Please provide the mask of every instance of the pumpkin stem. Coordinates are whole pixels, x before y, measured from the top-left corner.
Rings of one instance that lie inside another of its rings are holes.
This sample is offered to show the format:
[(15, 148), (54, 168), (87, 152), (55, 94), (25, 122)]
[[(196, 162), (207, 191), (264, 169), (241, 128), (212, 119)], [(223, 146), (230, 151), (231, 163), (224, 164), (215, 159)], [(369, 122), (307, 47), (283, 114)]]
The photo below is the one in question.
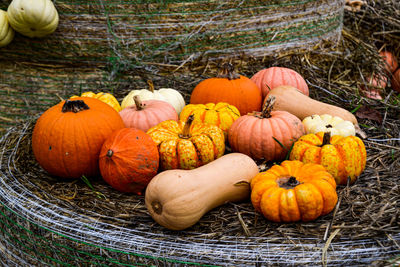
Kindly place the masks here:
[(83, 110), (87, 110), (90, 109), (88, 105), (82, 100), (66, 100), (62, 108), (62, 111), (63, 113), (68, 112), (72, 112), (77, 113)]
[(284, 177), (280, 177), (277, 182), (279, 187), (286, 189), (292, 189), (296, 187), (296, 186), (301, 184), (295, 177), (291, 176), (286, 176)]
[(111, 158), (113, 155), (113, 150), (109, 149), (106, 154), (107, 157)]
[(331, 132), (324, 132), (323, 139), (321, 146), (321, 147), (326, 145), (330, 144), (331, 134)]
[(193, 114), (189, 116), (186, 121), (183, 129), (181, 134), (179, 134), (179, 137), (185, 139), (187, 139), (191, 137), (190, 132), (190, 128), (194, 119), (194, 115)]
[(217, 77), (220, 78), (225, 78), (229, 80), (233, 80), (241, 78), (239, 77), (241, 76), (234, 71), (234, 67), (232, 63), (224, 63), (220, 72)]
[(149, 87), (149, 92), (150, 90), (153, 94), (154, 92), (154, 85), (152, 81), (153, 80), (147, 80), (147, 83)]
[(135, 95), (133, 98), (135, 103), (136, 109), (136, 110), (140, 110), (144, 109), (144, 107), (145, 105), (141, 102), (140, 97), (139, 95)]

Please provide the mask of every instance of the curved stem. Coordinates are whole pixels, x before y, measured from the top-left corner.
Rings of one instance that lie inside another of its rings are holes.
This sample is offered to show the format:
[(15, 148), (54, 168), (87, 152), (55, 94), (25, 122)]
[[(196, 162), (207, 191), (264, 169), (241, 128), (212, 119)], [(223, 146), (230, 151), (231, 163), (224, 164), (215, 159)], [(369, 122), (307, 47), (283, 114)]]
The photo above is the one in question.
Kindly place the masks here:
[(153, 94), (154, 92), (154, 85), (152, 81), (151, 80), (147, 80), (147, 83), (149, 87), (149, 92), (150, 90)]
[(62, 112), (64, 113), (67, 112), (72, 112), (77, 113), (81, 111), (90, 109), (88, 105), (82, 100), (66, 100), (62, 108)]
[(140, 97), (139, 95), (135, 95), (133, 98), (135, 103), (136, 109), (137, 110), (142, 110), (144, 108), (144, 104), (141, 102)]
[(179, 134), (179, 137), (185, 139), (187, 139), (191, 137), (190, 132), (190, 128), (194, 119), (194, 115), (193, 114), (189, 116), (186, 121), (183, 129), (181, 134)]
[(235, 72), (233, 64), (229, 63), (224, 63), (220, 72), (217, 77), (220, 78), (226, 78), (229, 80), (239, 79), (240, 77), (240, 75)]

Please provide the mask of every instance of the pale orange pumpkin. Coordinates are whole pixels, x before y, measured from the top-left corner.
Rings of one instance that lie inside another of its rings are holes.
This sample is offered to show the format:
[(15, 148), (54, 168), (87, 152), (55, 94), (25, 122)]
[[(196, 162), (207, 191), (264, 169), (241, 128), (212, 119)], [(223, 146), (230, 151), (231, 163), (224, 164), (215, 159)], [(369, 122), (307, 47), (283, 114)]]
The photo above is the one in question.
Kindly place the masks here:
[(139, 95), (134, 96), (135, 105), (129, 106), (120, 111), (120, 115), (125, 124), (126, 127), (136, 128), (142, 130), (146, 132), (148, 130), (152, 127), (164, 121), (169, 120), (178, 120), (178, 115), (176, 111), (173, 106), (169, 103), (165, 101), (157, 100), (153, 100), (141, 101)]
[(299, 91), (308, 96), (309, 94), (309, 89), (307, 84), (303, 77), (297, 72), (291, 69), (283, 67), (271, 67), (266, 69), (261, 70), (252, 76), (251, 80), (255, 82), (262, 91), (263, 98), (264, 100), (269, 91), (279, 86), (283, 85), (287, 85), (292, 86), (298, 89)]
[(332, 211), (336, 204), (338, 199), (336, 191), (336, 184), (334, 179), (325, 169), (322, 165), (310, 163), (306, 164), (299, 161), (290, 161), (286, 160), (279, 165), (274, 165), (270, 169), (255, 176), (251, 181), (251, 201), (256, 211), (260, 212), (269, 220), (275, 222), (283, 222), (310, 221), (327, 214)]
[(350, 180), (350, 184), (354, 183), (359, 175), (364, 171), (366, 164), (366, 151), (365, 146), (361, 139), (355, 136), (349, 136), (345, 137), (337, 135), (331, 137), (330, 132), (320, 132), (316, 134), (310, 134), (302, 136), (294, 145), (290, 155), (290, 160), (299, 160), (305, 163), (314, 163), (323, 165), (327, 170), (335, 179), (337, 184), (343, 185), (347, 184), (348, 177)]
[(149, 129), (147, 132), (152, 138), (158, 146), (160, 157), (160, 168), (164, 170), (169, 169), (193, 169), (206, 164), (222, 156), (225, 150), (225, 143), (223, 131), (218, 126), (200, 123), (192, 124), (194, 118), (192, 114), (188, 118), (186, 122), (182, 121), (167, 120)]
[(228, 132), (228, 141), (233, 151), (243, 153), (255, 159), (264, 159), (268, 161), (284, 159), (293, 143), (301, 136), (305, 133), (305, 129), (300, 119), (286, 111), (272, 111), (275, 99), (275, 97), (271, 97), (266, 102), (262, 112), (256, 112), (240, 117), (233, 123)]

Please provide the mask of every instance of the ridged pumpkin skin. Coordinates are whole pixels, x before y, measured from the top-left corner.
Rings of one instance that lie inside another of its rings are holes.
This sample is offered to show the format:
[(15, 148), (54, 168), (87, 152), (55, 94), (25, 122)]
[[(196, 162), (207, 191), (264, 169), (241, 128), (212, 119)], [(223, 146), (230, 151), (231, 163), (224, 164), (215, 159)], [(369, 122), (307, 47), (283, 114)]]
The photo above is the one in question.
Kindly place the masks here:
[(124, 128), (116, 131), (106, 139), (101, 149), (99, 160), (100, 171), (103, 178), (110, 186), (119, 191), (124, 192), (129, 192), (141, 195), (143, 191), (150, 181), (157, 173), (159, 165), (159, 156), (156, 144), (144, 131), (132, 128)]
[(262, 89), (263, 100), (267, 96), (268, 92), (274, 88), (283, 85), (287, 85), (292, 86), (296, 88), (304, 94), (308, 96), (309, 94), (309, 89), (307, 83), (301, 75), (295, 71), (291, 69), (283, 67), (272, 67), (265, 69), (261, 70), (252, 76), (251, 80), (256, 83), (258, 87)]
[(8, 20), (8, 16), (6, 11), (0, 10), (0, 47), (3, 47), (7, 45), (13, 40), (14, 36), (14, 31), (10, 25)]
[(200, 82), (192, 91), (190, 101), (191, 104), (201, 104), (225, 102), (236, 107), (242, 116), (250, 112), (261, 110), (262, 98), (261, 91), (255, 83), (245, 76), (239, 75), (233, 72), (233, 69), (226, 67), (218, 77), (206, 79)]
[(194, 123), (200, 122), (201, 123), (205, 123), (215, 125), (222, 129), (224, 133), (225, 138), (227, 138), (227, 134), (230, 127), (235, 120), (240, 117), (240, 113), (238, 109), (234, 106), (224, 102), (216, 103), (200, 104), (190, 104), (184, 107), (179, 117), (181, 121), (186, 121), (189, 116), (193, 114), (194, 116)]
[(260, 173), (251, 180), (251, 201), (256, 211), (260, 212), (269, 220), (275, 222), (284, 222), (311, 221), (332, 211), (337, 202), (336, 183), (332, 176), (327, 172), (323, 166), (311, 163), (305, 164), (299, 161), (285, 161), (278, 165), (272, 166), (269, 170)]
[[(279, 160), (284, 159), (293, 143), (301, 136), (305, 134), (305, 130), (301, 121), (295, 116), (285, 111), (266, 111), (264, 116), (262, 112), (257, 112), (240, 117), (233, 123), (228, 132), (228, 141), (233, 151), (243, 153), (254, 159), (265, 159), (266, 161)], [(281, 144), (285, 147), (284, 149)], [(277, 141), (281, 143), (280, 145)]]
[(335, 179), (337, 184), (346, 185), (348, 177), (350, 178), (350, 184), (354, 183), (359, 175), (364, 171), (366, 164), (366, 150), (364, 144), (360, 138), (353, 136), (344, 137), (337, 135), (327, 138), (331, 135), (325, 133), (325, 142), (330, 144), (324, 144), (324, 133), (320, 132), (316, 134), (310, 134), (302, 136), (294, 145), (290, 155), (290, 160), (299, 160), (305, 163), (314, 163), (323, 165), (327, 170)]
[[(52, 107), (43, 113), (37, 121), (34, 128), (32, 138), (32, 146), (35, 157), (38, 162), (49, 174), (65, 178), (79, 178), (83, 175), (90, 177), (98, 175), (99, 171), (98, 159), (101, 147), (107, 137), (111, 135), (113, 131), (124, 128), (124, 124), (118, 113), (113, 108), (99, 100), (92, 98), (80, 97), (73, 100), (74, 101), (67, 100), (69, 104), (64, 101)], [(82, 100), (87, 105), (88, 109), (81, 109), (75, 107), (78, 100)], [(66, 106), (68, 111), (63, 112), (62, 109)]]
[(52, 1), (50, 0), (13, 0), (9, 6), (7, 11), (10, 23), (14, 30), (24, 35), (32, 38), (35, 37), (43, 37), (54, 32), (57, 27), (59, 22), (59, 18), (58, 13)]
[(178, 120), (178, 115), (176, 111), (171, 104), (167, 102), (159, 100), (149, 100), (145, 101), (140, 101), (136, 104), (125, 108), (119, 112), (124, 122), (126, 127), (136, 128), (144, 131), (145, 132), (151, 128), (164, 121), (169, 120)]
[(206, 164), (222, 156), (225, 150), (225, 143), (223, 131), (218, 126), (199, 123), (192, 124), (188, 120), (186, 123), (181, 121), (167, 120), (149, 129), (147, 132), (152, 138), (158, 146), (160, 157), (160, 167), (162, 170), (175, 169), (193, 169)]
[[(112, 94), (108, 93), (101, 92), (97, 93), (97, 94), (90, 91), (89, 92), (85, 92), (81, 94), (81, 97), (89, 97), (98, 99), (103, 102), (108, 104), (112, 107), (118, 112), (121, 111), (121, 107), (118, 101)], [(73, 96), (69, 98), (72, 99), (79, 96)]]

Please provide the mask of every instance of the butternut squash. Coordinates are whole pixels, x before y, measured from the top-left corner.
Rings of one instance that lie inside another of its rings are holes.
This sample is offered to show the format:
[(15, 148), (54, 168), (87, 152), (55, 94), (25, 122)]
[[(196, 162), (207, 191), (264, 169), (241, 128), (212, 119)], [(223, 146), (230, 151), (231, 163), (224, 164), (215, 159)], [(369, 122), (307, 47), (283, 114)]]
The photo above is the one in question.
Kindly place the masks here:
[(337, 116), (354, 124), (356, 131), (361, 137), (365, 138), (366, 134), (360, 129), (358, 122), (355, 116), (350, 112), (340, 107), (321, 102), (313, 99), (307, 96), (302, 93), (296, 88), (292, 86), (283, 85), (275, 88), (270, 91), (267, 96), (266, 99), (270, 96), (275, 96), (276, 100), (274, 105), (273, 110), (286, 111), (296, 116), (301, 120), (309, 116), (314, 115), (319, 115), (328, 114), (333, 116)]
[(168, 170), (160, 173), (153, 178), (148, 185), (145, 194), (145, 204), (150, 214), (156, 222), (165, 227), (172, 230), (183, 230), (197, 223), (204, 214), (216, 207), (228, 202), (238, 202), (248, 199), (250, 195), (249, 181), (259, 173), (258, 167), (254, 161), (246, 155), (239, 153), (232, 153), (223, 156), (218, 159), (198, 168), (191, 170)]

